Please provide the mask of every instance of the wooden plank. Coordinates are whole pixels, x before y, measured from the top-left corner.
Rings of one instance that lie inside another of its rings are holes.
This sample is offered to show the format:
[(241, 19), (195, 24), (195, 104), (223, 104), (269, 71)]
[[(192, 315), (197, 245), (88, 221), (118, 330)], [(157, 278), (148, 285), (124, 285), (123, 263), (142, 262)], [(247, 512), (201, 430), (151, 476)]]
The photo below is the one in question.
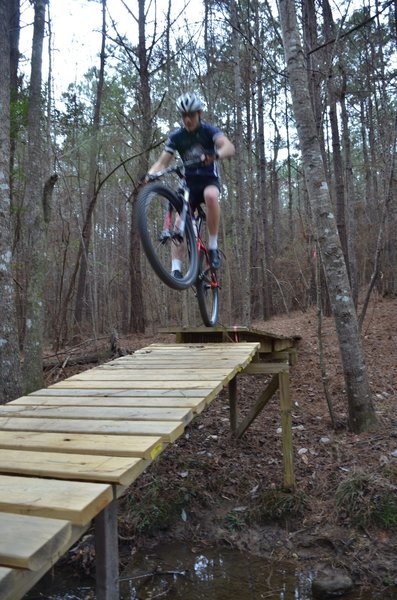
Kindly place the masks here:
[(103, 372), (112, 371), (120, 373), (124, 370), (128, 372), (133, 370), (138, 371), (147, 371), (160, 369), (164, 373), (168, 371), (171, 373), (180, 370), (187, 370), (198, 371), (202, 377), (204, 371), (208, 370), (211, 375), (206, 377), (208, 379), (213, 379), (212, 375), (218, 376), (222, 372), (230, 373), (247, 365), (252, 360), (251, 356), (245, 359), (245, 356), (227, 357), (223, 361), (212, 354), (197, 358), (187, 359), (181, 359), (177, 356), (169, 355), (164, 355), (164, 358), (154, 357), (149, 360), (141, 359), (137, 359), (129, 364), (121, 365), (103, 365), (95, 369)]
[(168, 389), (162, 390), (148, 388), (139, 390), (126, 388), (120, 390), (108, 387), (100, 389), (91, 388), (87, 389), (76, 388), (70, 389), (58, 387), (54, 389), (50, 388), (43, 388), (29, 394), (29, 397), (43, 396), (70, 397), (74, 397), (79, 398), (95, 396), (99, 397), (120, 398), (137, 398), (141, 397), (146, 398), (156, 397), (163, 398), (198, 398), (203, 399), (213, 395), (214, 391), (210, 388), (191, 389), (187, 390), (181, 389), (175, 390), (171, 385)]
[(259, 350), (260, 344), (250, 345), (250, 347), (240, 348), (236, 346), (232, 347), (225, 347), (219, 344), (214, 347), (210, 348), (203, 345), (195, 348), (189, 348), (184, 345), (176, 345), (178, 346), (167, 348), (152, 348), (149, 346), (147, 352), (138, 352), (137, 356), (165, 357), (172, 357), (176, 359), (198, 358), (208, 356), (213, 357), (217, 360), (219, 360), (223, 357), (227, 357), (228, 359), (235, 358), (243, 360), (247, 357), (252, 356)]
[(80, 454), (101, 454), (111, 456), (132, 456), (153, 460), (163, 449), (165, 445), (158, 436), (134, 436), (87, 434), (34, 432), (0, 431), (0, 448), (17, 449), (28, 449), (37, 451), (68, 452)]
[[(171, 357), (177, 360), (199, 359), (208, 356), (220, 361), (224, 357), (228, 359), (237, 359), (245, 360), (247, 357), (254, 356), (259, 349), (259, 344), (250, 347), (240, 348), (226, 348), (219, 344), (212, 348), (208, 348), (204, 346), (187, 349), (186, 345), (180, 345), (166, 349), (166, 348), (150, 348), (149, 346), (147, 352), (137, 353), (136, 358), (143, 356), (150, 356), (153, 358), (160, 358)], [(128, 364), (128, 361), (124, 361)]]
[(198, 357), (213, 356), (217, 359), (221, 359), (222, 357), (233, 358), (241, 357), (243, 359), (249, 356), (254, 356), (261, 346), (258, 342), (254, 344), (233, 344), (229, 345), (225, 344), (214, 344), (210, 346), (202, 344), (203, 345), (190, 346), (178, 344), (175, 346), (168, 349), (168, 351), (164, 348), (152, 348), (153, 355), (159, 356), (167, 354), (177, 357)]
[(259, 343), (256, 347), (226, 348), (218, 344), (210, 348), (202, 346), (187, 349), (186, 345), (178, 345), (174, 347), (160, 348), (152, 348), (148, 347), (144, 352), (136, 352), (133, 356), (109, 361), (103, 364), (111, 364), (112, 366), (125, 365), (129, 365), (138, 362), (142, 363), (143, 360), (156, 361), (167, 361), (167, 356), (171, 356), (181, 361), (204, 360), (206, 356), (212, 356), (219, 364), (223, 364), (236, 358), (244, 359), (255, 354), (260, 347)]
[(40, 569), (33, 571), (26, 569), (19, 569), (0, 566), (0, 596), (1, 600), (21, 600), (24, 596), (43, 576), (51, 567), (81, 536), (84, 532), (84, 528), (72, 527), (72, 538), (57, 552), (52, 555), (47, 564)]
[(147, 369), (112, 369), (92, 369), (73, 376), (67, 379), (68, 382), (75, 381), (105, 381), (114, 382), (125, 381), (134, 382), (138, 381), (149, 382), (161, 379), (161, 383), (176, 382), (201, 382), (203, 378), (208, 381), (211, 380), (217, 384), (220, 381), (229, 380), (235, 373), (238, 369), (206, 369), (201, 371), (197, 369), (178, 369), (174, 368), (162, 371), (160, 376), (158, 369), (151, 370)]
[(166, 408), (144, 407), (108, 407), (98, 406), (94, 407), (90, 406), (35, 406), (13, 405), (7, 404), (0, 407), (0, 418), (6, 416), (26, 418), (85, 419), (135, 421), (145, 420), (154, 421), (181, 421), (186, 425), (193, 419), (193, 412), (187, 408)]
[(23, 396), (11, 402), (6, 406), (93, 406), (131, 407), (177, 408), (189, 408), (195, 413), (200, 413), (206, 405), (205, 397), (201, 398), (147, 397), (93, 396), (74, 397), (66, 396), (62, 396), (62, 389), (57, 396)]
[(2, 417), (0, 420), (0, 430), (17, 431), (43, 431), (50, 432), (100, 434), (158, 436), (165, 442), (173, 442), (184, 432), (184, 425), (180, 421), (176, 422), (169, 421), (165, 422), (157, 421), (132, 421), (88, 420), (66, 419), (60, 420), (50, 419)]
[(290, 353), (293, 351), (289, 349), (285, 351), (275, 352), (268, 352), (262, 356), (263, 360), (271, 362), (272, 361), (276, 362), (277, 361), (289, 362), (290, 357)]
[(14, 475), (0, 475), (0, 511), (24, 514), (67, 520), (78, 526), (85, 526), (113, 500), (113, 493), (111, 485), (100, 483), (91, 483), (75, 481), (66, 481), (55, 479), (44, 479)]
[[(187, 353), (182, 353), (176, 348), (168, 351), (162, 350), (156, 350), (149, 354), (141, 354), (136, 356), (128, 361), (117, 363), (110, 362), (104, 364), (116, 367), (123, 365), (124, 366), (142, 363), (145, 360), (156, 362), (168, 362), (176, 361), (181, 364), (192, 363), (195, 361), (205, 361), (206, 357), (209, 357), (215, 361), (216, 365), (220, 367), (226, 363), (236, 360), (245, 360), (256, 353), (248, 350), (243, 352), (230, 350), (226, 353), (218, 349), (210, 350), (202, 349)], [(178, 365), (174, 363), (174, 368)]]
[(289, 372), (289, 364), (281, 362), (277, 363), (256, 362), (250, 364), (244, 369), (244, 373), (252, 375), (259, 374), (273, 374), (283, 372)]
[(112, 360), (96, 366), (96, 369), (105, 365), (118, 366), (124, 366), (138, 363), (141, 364), (145, 361), (152, 361), (167, 362), (167, 356), (171, 355), (178, 358), (178, 361), (185, 362), (205, 360), (206, 355), (212, 356), (221, 365), (233, 360), (236, 357), (243, 357), (249, 356), (254, 353), (251, 348), (237, 351), (234, 350), (222, 351), (219, 345), (211, 349), (204, 350), (201, 348), (184, 352), (180, 350), (181, 346), (173, 348), (167, 352), (164, 350), (152, 350), (146, 353), (137, 353), (129, 357), (123, 357), (119, 359)]
[[(177, 348), (181, 350), (191, 350), (199, 348), (209, 348), (207, 349), (221, 348), (225, 350), (231, 349), (236, 351), (245, 347), (247, 348), (251, 347), (258, 348), (259, 344), (259, 340), (249, 342), (245, 341), (241, 342), (223, 342), (222, 344), (211, 342), (190, 342), (182, 344), (177, 342), (169, 343), (159, 343), (155, 342), (144, 348), (137, 350), (134, 354), (140, 353), (149, 349), (157, 349)], [(211, 328), (208, 332), (212, 333), (215, 328)], [(289, 339), (287, 338), (282, 338), (280, 335), (280, 339)]]
[(291, 348), (293, 344), (291, 344), (290, 340), (275, 340), (273, 346), (274, 351), (277, 352), (285, 350)]
[(71, 538), (71, 523), (65, 520), (0, 512), (0, 564), (4, 566), (24, 568), (31, 570), (41, 569), (51, 558), (54, 554), (58, 553)]
[(11, 473), (21, 475), (31, 475), (37, 477), (48, 477), (58, 479), (64, 479), (128, 485), (138, 477), (148, 465), (150, 461), (138, 458), (126, 457), (113, 457), (101, 455), (66, 454), (60, 453), (26, 451), (3, 449), (0, 453), (0, 473)]
[[(182, 364), (191, 363), (195, 361), (204, 361), (208, 356), (216, 362), (216, 365), (220, 367), (225, 363), (235, 360), (244, 360), (252, 355), (252, 352), (241, 352), (230, 351), (225, 354), (216, 350), (204, 350), (200, 352), (196, 351), (189, 354), (182, 354), (176, 349), (167, 351), (163, 350), (154, 352), (148, 355), (140, 355), (128, 362), (112, 364), (113, 363), (103, 363), (106, 364), (111, 364), (112, 367), (121, 365), (128, 366), (148, 360), (149, 356), (149, 361), (170, 362), (170, 367), (174, 361), (178, 364), (180, 360)], [(177, 364), (173, 364), (176, 368)]]
[[(129, 369), (150, 370), (158, 369), (163, 370), (188, 369), (192, 369), (196, 372), (206, 371), (215, 369), (217, 371), (225, 371), (228, 373), (236, 368), (236, 361), (227, 357), (218, 360), (211, 356), (209, 360), (204, 357), (197, 359), (178, 359), (177, 365), (170, 365), (170, 360), (165, 357), (163, 359), (154, 357), (149, 359), (145, 357), (137, 358), (129, 363), (117, 364), (106, 363), (95, 368), (99, 371), (114, 371), (118, 372)], [(175, 364), (175, 359), (172, 360)], [(209, 370), (209, 363), (211, 367)]]
[(51, 389), (72, 389), (76, 388), (83, 389), (91, 389), (89, 388), (101, 389), (110, 387), (114, 389), (145, 390), (146, 388), (169, 391), (170, 389), (177, 389), (185, 391), (194, 390), (200, 390), (208, 388), (212, 388), (218, 392), (222, 389), (223, 383), (218, 380), (214, 381), (210, 381), (206, 380), (189, 382), (190, 381), (174, 381), (170, 382), (158, 380), (146, 381), (113, 381), (110, 385), (110, 381), (72, 381), (68, 379), (61, 382), (51, 385)]

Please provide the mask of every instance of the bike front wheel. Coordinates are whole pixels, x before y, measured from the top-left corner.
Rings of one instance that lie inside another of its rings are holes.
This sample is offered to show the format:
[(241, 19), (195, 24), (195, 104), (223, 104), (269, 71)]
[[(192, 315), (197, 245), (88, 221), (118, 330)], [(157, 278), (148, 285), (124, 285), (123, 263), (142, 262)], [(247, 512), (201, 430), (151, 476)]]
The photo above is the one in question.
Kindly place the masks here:
[(208, 327), (212, 327), (216, 325), (218, 321), (219, 311), (219, 285), (216, 271), (210, 268), (208, 262), (208, 258), (205, 252), (201, 250), (199, 261), (199, 271), (196, 283), (196, 293), (200, 312), (204, 325)]
[[(144, 251), (153, 269), (162, 281), (173, 289), (181, 290), (189, 288), (196, 281), (198, 270), (198, 258), (197, 243), (190, 216), (187, 215), (184, 234), (182, 240), (176, 233), (175, 221), (182, 210), (182, 201), (173, 191), (163, 185), (154, 183), (144, 186), (137, 197), (136, 214), (138, 228)], [(172, 257), (176, 252), (183, 261), (183, 265), (180, 278), (175, 277), (171, 271)], [(166, 214), (169, 214), (169, 221), (165, 230)], [(168, 212), (171, 206), (173, 212)]]

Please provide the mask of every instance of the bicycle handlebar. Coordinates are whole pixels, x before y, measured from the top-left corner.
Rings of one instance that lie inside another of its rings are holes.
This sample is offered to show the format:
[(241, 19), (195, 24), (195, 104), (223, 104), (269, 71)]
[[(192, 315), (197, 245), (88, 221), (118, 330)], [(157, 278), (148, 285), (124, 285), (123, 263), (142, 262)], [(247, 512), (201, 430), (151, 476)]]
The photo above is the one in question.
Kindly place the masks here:
[(176, 165), (168, 167), (167, 168), (157, 172), (158, 173), (147, 174), (148, 181), (154, 181), (158, 179), (167, 174), (175, 173), (182, 179), (184, 176), (182, 172), (182, 169), (187, 166), (195, 166), (199, 167), (203, 165), (205, 161), (198, 159), (193, 159), (183, 163), (182, 165)]

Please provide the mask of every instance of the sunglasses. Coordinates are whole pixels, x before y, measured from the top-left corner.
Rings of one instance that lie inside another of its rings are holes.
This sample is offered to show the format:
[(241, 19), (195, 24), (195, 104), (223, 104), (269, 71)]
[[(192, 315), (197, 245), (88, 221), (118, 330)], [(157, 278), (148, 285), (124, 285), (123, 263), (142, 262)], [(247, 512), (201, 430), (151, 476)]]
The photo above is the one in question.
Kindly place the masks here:
[(193, 118), (198, 112), (199, 111), (194, 111), (192, 112), (185, 112), (181, 113), (182, 118)]

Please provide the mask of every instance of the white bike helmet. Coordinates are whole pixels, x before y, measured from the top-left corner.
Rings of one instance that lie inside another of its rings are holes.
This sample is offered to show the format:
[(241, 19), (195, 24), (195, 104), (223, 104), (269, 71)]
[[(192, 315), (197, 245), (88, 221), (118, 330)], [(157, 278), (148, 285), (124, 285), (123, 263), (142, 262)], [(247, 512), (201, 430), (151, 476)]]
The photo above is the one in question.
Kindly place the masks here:
[(201, 99), (194, 93), (187, 92), (181, 95), (178, 99), (176, 103), (177, 108), (180, 113), (187, 113), (199, 111), (203, 110), (204, 105)]

